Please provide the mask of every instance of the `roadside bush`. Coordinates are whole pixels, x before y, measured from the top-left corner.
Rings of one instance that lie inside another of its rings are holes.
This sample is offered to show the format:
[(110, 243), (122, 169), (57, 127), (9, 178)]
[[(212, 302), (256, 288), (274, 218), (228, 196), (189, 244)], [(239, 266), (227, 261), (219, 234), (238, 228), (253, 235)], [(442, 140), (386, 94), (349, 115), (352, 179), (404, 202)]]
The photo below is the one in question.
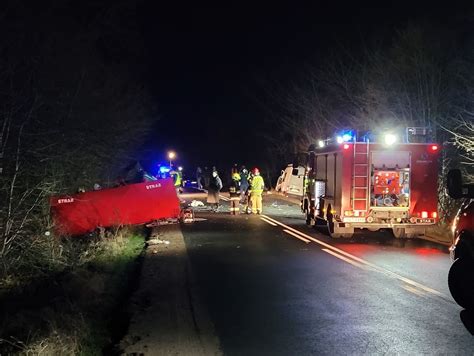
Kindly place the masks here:
[[(37, 262), (38, 273), (36, 278), (22, 284), (10, 284), (8, 289), (4, 288), (0, 298), (1, 305), (0, 344), (0, 354), (18, 353), (33, 354), (100, 354), (103, 348), (112, 342), (116, 325), (123, 325), (116, 320), (125, 317), (120, 310), (131, 290), (131, 282), (138, 271), (138, 258), (143, 250), (146, 231), (140, 228), (126, 228), (115, 228), (100, 239), (99, 235), (78, 239), (45, 239), (33, 247), (39, 252), (48, 250), (41, 244), (55, 244), (47, 251), (55, 251), (53, 255), (39, 256)], [(18, 274), (24, 276), (24, 270), (34, 271), (29, 263), (24, 266), (18, 266)]]

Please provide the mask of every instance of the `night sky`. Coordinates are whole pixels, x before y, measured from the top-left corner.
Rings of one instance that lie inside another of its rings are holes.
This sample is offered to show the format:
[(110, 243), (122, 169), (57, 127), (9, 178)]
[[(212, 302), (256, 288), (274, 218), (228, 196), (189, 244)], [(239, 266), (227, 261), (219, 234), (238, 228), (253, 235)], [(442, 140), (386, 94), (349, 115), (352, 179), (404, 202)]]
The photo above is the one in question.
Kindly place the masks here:
[(241, 3), (217, 7), (213, 6), (178, 7), (158, 6), (150, 1), (143, 8), (143, 26), (150, 68), (149, 80), (161, 119), (156, 126), (153, 137), (147, 144), (159, 156), (169, 148), (177, 150), (183, 164), (188, 166), (207, 165), (229, 166), (233, 163), (260, 164), (265, 158), (259, 136), (263, 130), (276, 130), (259, 102), (265, 95), (265, 87), (272, 83), (281, 86), (290, 85), (299, 76), (304, 75), (304, 68), (316, 65), (326, 58), (330, 51), (345, 48), (355, 50), (374, 36), (389, 41), (396, 29), (405, 24), (426, 21), (433, 23), (456, 22), (456, 17), (462, 7), (441, 8), (430, 3), (410, 2), (394, 2), (392, 6), (380, 1), (375, 5), (359, 2), (348, 5), (341, 2), (314, 2), (310, 6), (278, 6), (274, 3), (267, 5), (245, 5)]

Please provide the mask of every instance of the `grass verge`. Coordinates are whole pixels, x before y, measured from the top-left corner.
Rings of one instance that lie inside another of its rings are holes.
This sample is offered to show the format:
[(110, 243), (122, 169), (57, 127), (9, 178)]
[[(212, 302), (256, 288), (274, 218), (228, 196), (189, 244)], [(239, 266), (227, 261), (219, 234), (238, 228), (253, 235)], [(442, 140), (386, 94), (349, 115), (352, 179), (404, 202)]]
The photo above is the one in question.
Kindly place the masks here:
[(125, 333), (128, 322), (128, 316), (124, 310), (128, 298), (135, 287), (139, 271), (146, 234), (145, 230), (123, 229), (96, 241), (68, 242), (79, 246), (69, 247), (79, 249), (83, 263), (69, 265), (62, 270), (57, 270), (38, 281), (32, 280), (29, 284), (3, 291), (1, 295), (0, 354), (28, 354), (61, 355), (65, 354), (86, 355), (97, 355), (113, 351), (112, 345)]

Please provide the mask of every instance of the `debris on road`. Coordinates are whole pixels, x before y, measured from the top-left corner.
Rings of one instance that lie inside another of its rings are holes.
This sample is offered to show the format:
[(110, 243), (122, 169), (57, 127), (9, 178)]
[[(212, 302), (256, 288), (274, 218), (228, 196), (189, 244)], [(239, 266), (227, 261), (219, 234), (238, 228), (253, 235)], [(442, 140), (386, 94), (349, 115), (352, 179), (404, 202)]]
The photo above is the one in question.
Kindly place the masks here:
[(205, 206), (203, 202), (202, 201), (194, 200), (189, 204), (192, 207), (198, 207)]
[(190, 223), (194, 222), (194, 212), (192, 208), (184, 208), (186, 209), (182, 209), (180, 216), (180, 221), (184, 223)]
[(180, 221), (177, 218), (175, 219), (164, 219), (156, 220), (148, 224), (146, 224), (146, 227), (150, 228), (165, 225), (176, 224)]
[(146, 242), (148, 246), (152, 245), (163, 244), (169, 245), (171, 243), (167, 240), (157, 239), (151, 239)]

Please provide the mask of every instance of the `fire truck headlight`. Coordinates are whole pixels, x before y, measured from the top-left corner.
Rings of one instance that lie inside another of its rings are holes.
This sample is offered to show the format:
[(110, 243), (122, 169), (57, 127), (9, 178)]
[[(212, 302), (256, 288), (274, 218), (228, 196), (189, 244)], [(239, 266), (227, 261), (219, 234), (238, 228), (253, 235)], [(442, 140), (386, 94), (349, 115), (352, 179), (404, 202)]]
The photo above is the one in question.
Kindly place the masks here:
[(337, 136), (336, 140), (339, 144), (344, 142), (343, 137), (341, 136)]
[(384, 141), (386, 145), (393, 145), (397, 140), (397, 136), (389, 133), (384, 136)]
[(321, 148), (325, 147), (325, 142), (323, 140), (319, 140), (318, 142), (318, 146)]

